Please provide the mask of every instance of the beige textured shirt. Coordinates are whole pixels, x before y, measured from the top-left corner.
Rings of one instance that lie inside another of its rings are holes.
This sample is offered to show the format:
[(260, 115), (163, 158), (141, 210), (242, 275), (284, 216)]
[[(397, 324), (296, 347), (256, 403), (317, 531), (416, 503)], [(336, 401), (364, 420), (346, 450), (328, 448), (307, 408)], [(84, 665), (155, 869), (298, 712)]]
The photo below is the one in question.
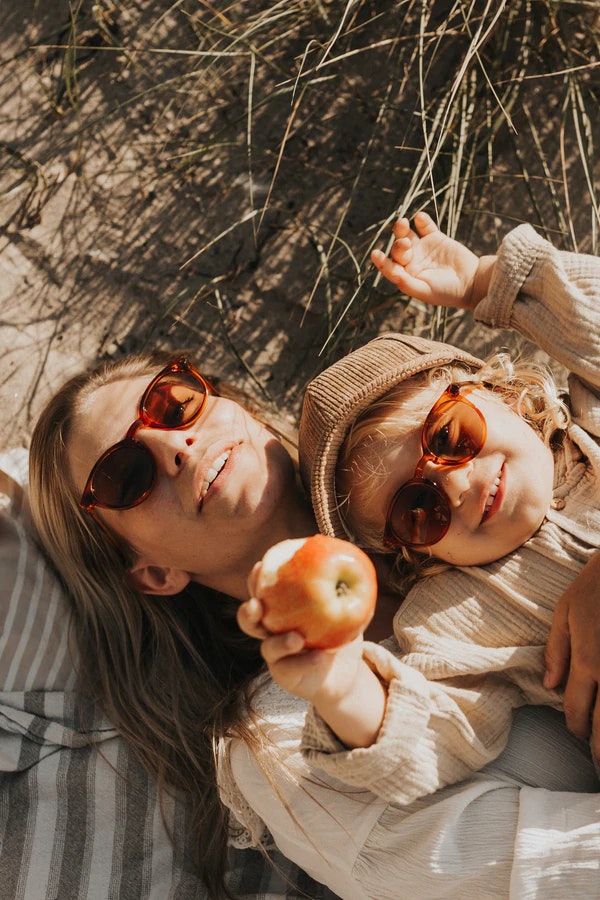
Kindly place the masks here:
[(507, 742), (514, 708), (529, 703), (561, 707), (561, 693), (543, 690), (544, 649), (556, 601), (600, 544), (600, 258), (558, 251), (526, 224), (512, 231), (502, 243), (488, 296), (477, 306), (476, 318), (489, 326), (517, 330), (568, 369), (573, 418), (565, 444), (555, 456), (555, 497), (562, 509), (551, 509), (539, 531), (520, 549), (487, 566), (455, 568), (424, 580), (411, 590), (394, 619), (395, 638), (383, 645), (365, 644), (365, 656), (390, 686), (385, 718), (377, 742), (369, 748), (347, 751), (313, 709), (307, 715), (302, 744), (305, 757), (314, 766), (352, 786), (366, 788), (387, 801), (406, 804), (464, 778), (498, 756)]

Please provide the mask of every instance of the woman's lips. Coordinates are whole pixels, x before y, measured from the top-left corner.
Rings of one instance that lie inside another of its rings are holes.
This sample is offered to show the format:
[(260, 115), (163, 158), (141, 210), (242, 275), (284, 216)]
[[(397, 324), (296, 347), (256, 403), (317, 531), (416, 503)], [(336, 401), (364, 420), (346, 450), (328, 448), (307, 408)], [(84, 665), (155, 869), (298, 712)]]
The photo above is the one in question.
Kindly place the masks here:
[(502, 503), (506, 488), (505, 481), (505, 467), (503, 465), (493, 482), (489, 490), (486, 498), (484, 510), (481, 522), (485, 522), (495, 515)]
[(200, 499), (203, 500), (212, 484), (219, 474), (230, 456), (231, 450), (227, 450), (218, 457), (211, 465), (206, 473), (205, 480), (202, 482), (200, 490)]
[(198, 498), (198, 507), (200, 511), (205, 503), (207, 496), (213, 487), (215, 483), (226, 467), (229, 460), (234, 450), (232, 446), (219, 453), (204, 472), (202, 480), (199, 485)]

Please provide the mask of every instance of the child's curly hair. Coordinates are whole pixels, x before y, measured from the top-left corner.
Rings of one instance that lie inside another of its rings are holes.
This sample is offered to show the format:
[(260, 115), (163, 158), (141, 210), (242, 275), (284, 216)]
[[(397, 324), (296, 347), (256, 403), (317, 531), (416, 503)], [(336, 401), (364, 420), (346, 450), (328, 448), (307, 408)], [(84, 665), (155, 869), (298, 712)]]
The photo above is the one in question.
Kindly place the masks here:
[[(404, 380), (373, 404), (356, 420), (346, 438), (339, 455), (336, 484), (340, 514), (354, 540), (366, 549), (377, 553), (396, 554), (393, 581), (393, 587), (403, 593), (418, 579), (441, 571), (449, 565), (437, 559), (427, 550), (419, 552), (406, 547), (391, 550), (384, 543), (380, 527), (365, 520), (362, 503), (353, 504), (353, 485), (360, 484), (361, 494), (378, 490), (387, 473), (383, 465), (378, 466), (372, 462), (375, 457), (383, 459), (387, 449), (423, 422), (432, 405), (431, 393), (427, 388), (444, 387), (454, 382), (468, 382), (485, 384), (537, 431), (546, 445), (553, 449), (560, 441), (570, 421), (570, 411), (550, 369), (530, 359), (512, 360), (508, 352), (502, 351), (493, 355), (481, 369), (475, 371), (459, 364), (436, 367)], [(380, 453), (372, 453), (373, 445), (380, 449)]]

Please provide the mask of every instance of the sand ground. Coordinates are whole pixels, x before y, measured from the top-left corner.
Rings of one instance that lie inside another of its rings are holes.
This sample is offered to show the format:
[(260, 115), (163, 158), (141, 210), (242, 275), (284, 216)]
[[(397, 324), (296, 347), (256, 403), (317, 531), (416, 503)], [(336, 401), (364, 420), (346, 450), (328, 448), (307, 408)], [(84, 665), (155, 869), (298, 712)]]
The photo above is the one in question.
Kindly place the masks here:
[[(400, 303), (369, 274), (367, 250), (381, 222), (399, 206), (410, 150), (400, 151), (408, 115), (400, 102), (388, 120), (380, 117), (382, 92), (393, 76), (385, 44), (394, 20), (380, 24), (381, 49), (351, 60), (328, 92), (327, 85), (299, 107), (303, 127), (289, 116), (297, 95), (277, 88), (292, 77), (304, 44), (282, 39), (281, 72), (264, 72), (256, 58), (240, 56), (239, 82), (194, 67), (178, 51), (191, 45), (190, 20), (181, 14), (182, 4), (165, 7), (161, 18), (156, 2), (82, 4), (77, 23), (77, 64), (70, 72), (65, 57), (73, 6), (63, 0), (2, 0), (0, 99), (0, 352), (2, 356), (0, 448), (25, 445), (41, 403), (64, 377), (98, 359), (147, 346), (192, 347), (199, 367), (233, 380), (257, 397), (267, 392), (277, 406), (297, 415), (305, 382), (329, 357), (320, 350), (355, 287), (357, 269), (371, 284), (367, 314), (353, 306), (329, 351), (337, 354), (387, 328), (422, 327), (423, 311)], [(556, 203), (569, 211), (570, 233), (556, 229), (557, 240), (592, 249), (594, 212), (584, 174), (575, 157), (565, 158), (564, 135), (553, 134), (553, 117), (564, 98), (534, 80), (514, 116), (525, 143), (533, 115), (538, 140), (547, 141), (548, 177), (556, 182)], [(514, 222), (544, 218), (547, 201), (502, 179), (515, 145), (499, 142), (498, 181), (478, 196), (488, 205), (485, 229), (471, 235), (477, 250), (489, 251)], [(449, 323), (448, 336), (485, 355), (496, 342), (463, 317)], [(248, 84), (255, 90), (252, 142), (248, 138)], [(335, 4), (325, 3), (330, 31), (335, 25)], [(326, 255), (334, 235), (339, 253)], [(400, 5), (383, 3), (388, 15)]]

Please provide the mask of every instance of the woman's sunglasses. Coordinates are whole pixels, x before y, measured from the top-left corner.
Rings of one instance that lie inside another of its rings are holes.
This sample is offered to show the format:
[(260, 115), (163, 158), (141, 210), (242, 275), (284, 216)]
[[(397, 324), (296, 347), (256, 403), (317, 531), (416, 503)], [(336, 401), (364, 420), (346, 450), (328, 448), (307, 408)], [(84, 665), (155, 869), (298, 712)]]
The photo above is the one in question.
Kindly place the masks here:
[(136, 432), (143, 427), (167, 430), (184, 429), (192, 425), (203, 413), (208, 395), (216, 393), (211, 385), (184, 357), (180, 357), (164, 368), (151, 382), (142, 396), (138, 409), (138, 417), (128, 430), (125, 438), (107, 449), (96, 462), (90, 474), (80, 501), (80, 506), (92, 515), (96, 507), (119, 510), (129, 509), (143, 502), (151, 492), (156, 478), (156, 465), (153, 455), (146, 445), (135, 439)]
[(392, 498), (387, 514), (384, 535), (384, 543), (390, 547), (406, 546), (415, 548), (429, 546), (441, 540), (449, 529), (451, 518), (451, 505), (445, 492), (430, 478), (424, 478), (422, 472), (429, 461), (439, 466), (460, 466), (468, 462), (480, 452), (484, 445), (486, 437), (486, 424), (482, 413), (463, 395), (482, 386), (473, 384), (451, 384), (436, 402), (425, 420), (421, 436), (422, 456), (411, 479), (402, 485)]

